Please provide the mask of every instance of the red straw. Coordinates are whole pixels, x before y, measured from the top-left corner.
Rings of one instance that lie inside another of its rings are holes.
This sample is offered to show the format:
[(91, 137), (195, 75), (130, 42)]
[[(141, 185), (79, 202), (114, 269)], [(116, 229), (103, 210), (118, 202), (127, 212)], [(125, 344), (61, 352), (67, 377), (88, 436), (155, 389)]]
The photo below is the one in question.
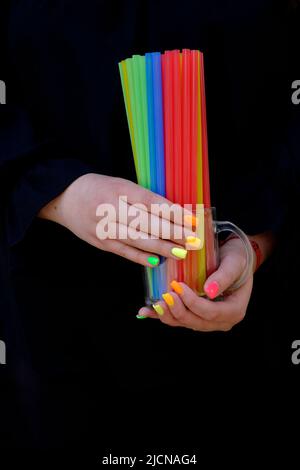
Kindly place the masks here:
[[(203, 158), (202, 162), (203, 180), (203, 202), (205, 208), (211, 208), (210, 187), (209, 172), (208, 149), (207, 119), (206, 110), (205, 76), (204, 73), (204, 58), (203, 53), (200, 53), (200, 72), (201, 94), (201, 105), (202, 127), (202, 142)], [(214, 235), (212, 229), (212, 224), (213, 224), (211, 211), (210, 212), (205, 213), (205, 235), (206, 257), (206, 276), (208, 277), (217, 269), (217, 263), (214, 243)]]
[(208, 150), (207, 120), (206, 111), (206, 100), (205, 85), (204, 64), (204, 60), (203, 53), (200, 53), (200, 72), (201, 94), (201, 105), (202, 127), (202, 134), (203, 156), (203, 197), (204, 207), (209, 208), (211, 207), (210, 188), (209, 173)]
[[(192, 135), (191, 130), (192, 129), (191, 122), (192, 117), (191, 113), (192, 107), (192, 101), (191, 86), (192, 82), (191, 71), (192, 73), (191, 64), (191, 51), (185, 48), (182, 52), (182, 141), (183, 145), (182, 150), (182, 173), (183, 193), (182, 195), (184, 204), (192, 204), (191, 173), (192, 164), (191, 163), (191, 149), (192, 145), (191, 138)], [(189, 253), (187, 258), (184, 263), (184, 280), (192, 289), (191, 281), (192, 283), (192, 260), (191, 253)]]
[(191, 140), (191, 145), (190, 149), (191, 151), (190, 182), (190, 202), (193, 206), (197, 204), (197, 182), (198, 170), (197, 166), (198, 140), (198, 75), (199, 71), (198, 64), (198, 51), (191, 51), (191, 55), (190, 59), (191, 65)]
[[(198, 78), (199, 74), (198, 51), (191, 51), (190, 60), (190, 69), (191, 71), (190, 76), (191, 80), (190, 85), (190, 109), (191, 113), (190, 142), (191, 159), (189, 185), (190, 183), (190, 203), (193, 204), (193, 209), (195, 209), (197, 203), (198, 187), (198, 105), (199, 85)], [(187, 264), (187, 270), (189, 273), (189, 285), (193, 290), (197, 290), (197, 282), (199, 267), (198, 258), (198, 254), (195, 250), (189, 253), (189, 258)]]
[(174, 188), (173, 175), (174, 171), (173, 150), (173, 129), (172, 122), (173, 114), (172, 91), (173, 88), (172, 83), (172, 77), (171, 58), (170, 51), (166, 51), (162, 56), (162, 72), (163, 84), (164, 118), (165, 140), (165, 156), (166, 178), (166, 197), (173, 202), (174, 198)]
[[(184, 204), (183, 195), (183, 186), (182, 173), (183, 169), (182, 154), (182, 133), (181, 135), (182, 124), (181, 79), (180, 51), (176, 50), (171, 52), (171, 58), (173, 82), (172, 94), (173, 106), (173, 157), (174, 161), (173, 174), (173, 178), (174, 202), (180, 204)], [(177, 264), (177, 280), (181, 282), (184, 280), (184, 263), (180, 260)]]
[(181, 133), (182, 121), (181, 106), (182, 108), (181, 95), (181, 73), (180, 54), (179, 50), (171, 51), (171, 58), (173, 78), (173, 142), (174, 172), (173, 176), (174, 188), (174, 202), (182, 205), (184, 203), (182, 195), (182, 173), (183, 169), (182, 158), (182, 137)]
[(183, 202), (190, 205), (192, 201), (190, 200), (191, 194), (190, 189), (191, 183), (190, 179), (191, 175), (191, 156), (190, 152), (191, 128), (191, 114), (190, 110), (191, 92), (191, 79), (190, 54), (190, 50), (184, 49), (182, 52), (182, 97), (183, 101), (182, 112), (182, 133), (183, 149), (182, 153), (183, 163), (183, 170), (182, 174), (183, 182)]

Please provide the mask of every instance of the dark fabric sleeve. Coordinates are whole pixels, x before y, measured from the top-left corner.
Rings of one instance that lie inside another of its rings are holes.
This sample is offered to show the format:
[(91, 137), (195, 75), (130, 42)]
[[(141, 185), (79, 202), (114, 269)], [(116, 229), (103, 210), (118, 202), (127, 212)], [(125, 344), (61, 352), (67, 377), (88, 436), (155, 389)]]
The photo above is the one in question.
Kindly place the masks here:
[(29, 226), (41, 208), (61, 193), (76, 179), (82, 175), (93, 171), (92, 166), (79, 159), (67, 155), (56, 146), (54, 142), (36, 142), (29, 118), (23, 110), (3, 104), (0, 108), (0, 161), (1, 191), (6, 213), (6, 227), (9, 245), (12, 245), (20, 241), (24, 237)]

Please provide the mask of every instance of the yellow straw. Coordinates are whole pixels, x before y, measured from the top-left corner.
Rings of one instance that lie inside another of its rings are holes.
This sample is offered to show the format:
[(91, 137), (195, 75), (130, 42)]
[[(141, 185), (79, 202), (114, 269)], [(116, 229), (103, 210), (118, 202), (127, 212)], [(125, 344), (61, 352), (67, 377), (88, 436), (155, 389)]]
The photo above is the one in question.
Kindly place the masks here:
[(205, 220), (204, 216), (203, 195), (203, 183), (202, 160), (202, 136), (201, 103), (200, 64), (200, 54), (198, 51), (198, 67), (199, 71), (198, 76), (198, 90), (199, 88), (198, 97), (198, 166), (198, 179), (198, 195), (197, 193), (198, 204), (202, 204), (202, 208), (199, 213), (196, 214), (199, 219), (198, 228), (197, 227), (198, 236), (203, 242), (203, 248), (197, 252), (198, 254), (198, 291), (201, 296), (204, 292), (203, 288), (206, 278), (206, 265), (205, 242), (205, 233), (204, 226)]
[(139, 169), (137, 156), (136, 151), (136, 144), (135, 140), (133, 120), (132, 111), (132, 106), (130, 98), (129, 86), (127, 69), (125, 60), (119, 63), (119, 69), (120, 73), (123, 92), (128, 123), (129, 127), (131, 142), (134, 159), (135, 168), (137, 176), (139, 175)]

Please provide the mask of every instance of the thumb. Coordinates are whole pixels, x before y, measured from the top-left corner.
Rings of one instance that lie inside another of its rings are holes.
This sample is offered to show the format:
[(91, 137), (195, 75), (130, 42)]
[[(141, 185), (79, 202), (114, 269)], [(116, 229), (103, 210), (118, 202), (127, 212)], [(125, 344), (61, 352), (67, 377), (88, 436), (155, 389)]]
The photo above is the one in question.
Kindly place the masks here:
[(210, 299), (215, 299), (219, 295), (226, 291), (231, 286), (239, 279), (245, 267), (245, 260), (240, 256), (235, 256), (232, 254), (228, 254), (222, 258), (221, 263), (217, 271), (212, 274), (206, 281), (204, 286), (204, 290), (207, 295)]

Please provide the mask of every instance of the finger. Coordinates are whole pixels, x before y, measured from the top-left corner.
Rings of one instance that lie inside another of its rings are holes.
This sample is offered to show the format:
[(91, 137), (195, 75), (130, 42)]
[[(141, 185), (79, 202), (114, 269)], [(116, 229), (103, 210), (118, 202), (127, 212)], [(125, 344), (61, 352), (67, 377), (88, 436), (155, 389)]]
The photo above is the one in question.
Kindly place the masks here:
[(182, 326), (179, 322), (176, 321), (176, 320), (171, 313), (170, 310), (165, 302), (161, 301), (160, 301), (152, 305), (154, 311), (156, 312), (161, 322), (169, 326), (175, 327)]
[(142, 307), (139, 311), (137, 315), (136, 314), (137, 319), (148, 319), (146, 318), (157, 319), (155, 320), (159, 319), (159, 318), (155, 311), (147, 307)]
[[(191, 226), (186, 224), (182, 217), (182, 210), (179, 205), (179, 216), (176, 215), (173, 221), (174, 217), (169, 210), (155, 213), (146, 210), (146, 207), (140, 206), (131, 206), (127, 205), (127, 215), (125, 221), (123, 216), (118, 218), (118, 222), (140, 233), (149, 234), (149, 237), (158, 238), (166, 240), (171, 240), (181, 245), (185, 246), (188, 242), (188, 238), (198, 240), (195, 232), (193, 231)], [(200, 240), (199, 241), (199, 245), (201, 245)]]
[(177, 294), (173, 292), (168, 292), (163, 295), (164, 300), (168, 306), (174, 318), (183, 326), (187, 328), (194, 329), (200, 331), (210, 331), (212, 324), (200, 318), (186, 308), (184, 304)]
[(207, 295), (210, 299), (214, 299), (223, 293), (227, 290), (239, 279), (245, 268), (246, 263), (246, 259), (240, 251), (235, 252), (233, 250), (223, 255), (221, 261), (219, 268), (207, 279), (204, 286), (204, 290)]
[[(148, 212), (152, 212), (151, 209), (155, 206), (165, 206), (170, 208), (174, 206), (174, 203), (167, 199), (163, 197), (132, 182), (125, 180), (120, 179), (119, 188), (119, 193), (122, 193), (122, 189), (127, 196), (128, 202), (131, 204), (143, 204)], [(184, 216), (188, 215), (192, 216), (192, 212), (176, 204), (176, 214), (173, 212), (163, 211), (161, 217), (169, 220), (174, 221), (174, 215), (178, 216), (180, 220), (184, 220)]]
[(220, 314), (219, 303), (213, 302), (203, 297), (198, 296), (192, 289), (182, 282), (178, 282), (174, 280), (171, 282), (170, 286), (176, 293), (179, 296), (186, 308), (199, 317), (204, 320), (213, 321), (217, 320)]
[(152, 253), (143, 251), (116, 240), (106, 240), (102, 242), (98, 242), (91, 243), (95, 246), (105, 251), (108, 251), (122, 257), (141, 265), (147, 267), (154, 268), (159, 265), (160, 261), (159, 257), (158, 257)]
[(245, 285), (229, 296), (218, 302), (212, 302), (212, 301), (196, 295), (186, 284), (175, 281), (171, 282), (171, 286), (181, 299), (187, 309), (204, 320), (219, 323), (238, 323), (245, 315), (248, 302), (251, 294), (252, 286), (252, 280), (250, 279)]
[[(188, 326), (184, 325), (179, 322), (172, 316), (170, 311), (168, 312), (169, 309), (165, 309), (167, 313), (163, 316), (159, 315), (153, 310), (147, 307), (144, 307), (139, 310), (137, 317), (139, 319), (148, 319), (146, 318), (155, 319), (160, 319), (164, 323), (169, 326), (178, 327), (183, 327), (192, 329), (195, 331), (201, 331), (205, 332), (216, 331), (227, 331), (231, 330), (232, 326), (231, 324), (225, 322), (216, 324), (214, 323), (207, 324), (205, 329), (203, 329), (203, 324), (199, 325), (193, 324), (193, 327)], [(164, 308), (164, 302), (158, 303)]]
[(141, 250), (145, 251), (168, 258), (172, 258), (175, 260), (185, 259), (188, 253), (186, 249), (179, 245), (171, 242), (159, 239), (152, 239), (143, 234), (123, 225), (119, 224), (117, 228), (118, 233), (118, 237), (123, 240), (127, 245), (132, 246)]

